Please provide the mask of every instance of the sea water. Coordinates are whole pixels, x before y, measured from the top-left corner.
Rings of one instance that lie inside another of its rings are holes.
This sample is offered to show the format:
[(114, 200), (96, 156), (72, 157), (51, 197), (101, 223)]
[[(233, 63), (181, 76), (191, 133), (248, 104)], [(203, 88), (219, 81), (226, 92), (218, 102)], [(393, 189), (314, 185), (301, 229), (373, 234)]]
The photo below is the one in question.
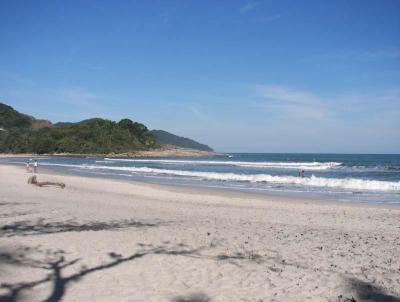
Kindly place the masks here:
[[(55, 171), (80, 175), (125, 179), (155, 183), (191, 186), (213, 187), (270, 194), (275, 194), (327, 199), (348, 202), (355, 202), (382, 203), (400, 205), (400, 155), (329, 154), (281, 154), (259, 153), (232, 153), (221, 156), (198, 158), (124, 158), (74, 157), (37, 157), (40, 166)], [(2, 158), (0, 162), (12, 164), (24, 165), (29, 158)], [(304, 171), (304, 177), (301, 177), (300, 171)]]

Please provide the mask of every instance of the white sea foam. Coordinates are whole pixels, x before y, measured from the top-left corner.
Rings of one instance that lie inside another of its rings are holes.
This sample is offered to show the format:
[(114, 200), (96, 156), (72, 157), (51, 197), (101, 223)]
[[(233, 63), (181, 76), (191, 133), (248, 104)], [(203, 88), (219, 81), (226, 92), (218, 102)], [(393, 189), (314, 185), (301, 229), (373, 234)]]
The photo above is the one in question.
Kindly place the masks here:
[(258, 162), (236, 161), (220, 161), (210, 160), (212, 161), (204, 160), (184, 160), (162, 159), (124, 159), (108, 158), (104, 158), (104, 160), (109, 161), (115, 161), (139, 163), (159, 163), (164, 164), (187, 165), (223, 165), (245, 167), (252, 168), (275, 168), (292, 169), (315, 170), (324, 170), (329, 169), (340, 166), (342, 163), (334, 162)]
[(164, 175), (175, 176), (190, 177), (207, 180), (228, 181), (235, 181), (257, 183), (285, 184), (303, 186), (323, 187), (328, 188), (338, 188), (352, 190), (383, 191), (400, 192), (400, 181), (396, 182), (370, 180), (351, 178), (342, 178), (344, 179), (318, 177), (314, 176), (301, 178), (292, 176), (275, 176), (267, 174), (244, 174), (228, 173), (210, 172), (192, 171), (178, 170), (160, 169), (145, 167), (102, 166), (98, 165), (74, 165), (66, 164), (42, 163), (42, 165), (49, 165), (71, 167), (86, 169), (97, 169), (119, 171), (126, 171), (131, 173), (140, 174)]

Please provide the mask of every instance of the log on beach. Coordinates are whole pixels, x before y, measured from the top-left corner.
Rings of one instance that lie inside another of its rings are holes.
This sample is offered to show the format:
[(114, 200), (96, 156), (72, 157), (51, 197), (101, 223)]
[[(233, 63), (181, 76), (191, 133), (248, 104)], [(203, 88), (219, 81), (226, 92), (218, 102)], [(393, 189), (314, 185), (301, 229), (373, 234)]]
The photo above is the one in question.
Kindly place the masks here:
[(28, 179), (28, 184), (32, 184), (40, 187), (47, 186), (54, 186), (59, 187), (62, 189), (64, 189), (66, 185), (64, 183), (56, 182), (48, 182), (50, 181), (39, 182), (36, 175), (32, 176), (31, 175)]

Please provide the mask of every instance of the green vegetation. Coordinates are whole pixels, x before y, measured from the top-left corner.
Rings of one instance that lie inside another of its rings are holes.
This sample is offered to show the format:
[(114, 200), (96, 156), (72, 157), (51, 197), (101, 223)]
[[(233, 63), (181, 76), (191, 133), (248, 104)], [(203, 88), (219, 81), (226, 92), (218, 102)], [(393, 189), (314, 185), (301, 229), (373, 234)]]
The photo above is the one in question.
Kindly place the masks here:
[(46, 120), (39, 120), (27, 115), (20, 113), (7, 105), (0, 103), (0, 153), (65, 153), (88, 154), (125, 153), (131, 152), (147, 150), (155, 148), (161, 145), (173, 145), (184, 148), (188, 148), (207, 151), (213, 150), (209, 147), (187, 138), (177, 136), (162, 130), (157, 130), (149, 131), (145, 125), (126, 119), (116, 122), (99, 118), (94, 118), (81, 121), (76, 123), (66, 122), (53, 124)]
[(149, 132), (156, 138), (156, 139), (158, 143), (162, 144), (173, 145), (184, 148), (188, 148), (193, 149), (205, 151), (213, 151), (209, 146), (202, 144), (199, 143), (191, 139), (178, 136), (162, 130), (153, 130)]
[(12, 128), (16, 127), (21, 128), (27, 128), (31, 127), (33, 119), (34, 118), (24, 114), (19, 113), (10, 106), (0, 103), (0, 127), (5, 128)]
[(0, 128), (4, 128), (0, 132), (0, 152), (19, 153), (79, 153), (83, 154), (96, 153), (100, 154), (113, 153), (120, 153), (151, 149), (157, 146), (157, 142), (153, 135), (149, 132), (146, 126), (128, 119), (124, 119), (117, 123), (112, 121), (98, 118), (88, 120), (78, 123), (67, 123), (63, 126), (55, 128), (51, 123), (47, 123), (45, 128), (36, 127), (40, 123), (32, 117), (22, 114), (16, 111), (11, 107), (4, 104), (0, 103)]

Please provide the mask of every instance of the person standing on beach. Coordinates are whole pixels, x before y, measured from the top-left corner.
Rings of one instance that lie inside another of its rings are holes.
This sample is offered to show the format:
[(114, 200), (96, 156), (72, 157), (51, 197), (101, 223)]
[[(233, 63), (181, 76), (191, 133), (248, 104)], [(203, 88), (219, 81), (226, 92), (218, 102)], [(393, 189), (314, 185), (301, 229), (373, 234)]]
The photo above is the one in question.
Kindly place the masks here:
[(28, 173), (32, 172), (31, 171), (30, 161), (27, 161), (26, 164), (26, 172)]
[(34, 162), (34, 171), (32, 172), (37, 173), (38, 167), (38, 163), (36, 159)]

